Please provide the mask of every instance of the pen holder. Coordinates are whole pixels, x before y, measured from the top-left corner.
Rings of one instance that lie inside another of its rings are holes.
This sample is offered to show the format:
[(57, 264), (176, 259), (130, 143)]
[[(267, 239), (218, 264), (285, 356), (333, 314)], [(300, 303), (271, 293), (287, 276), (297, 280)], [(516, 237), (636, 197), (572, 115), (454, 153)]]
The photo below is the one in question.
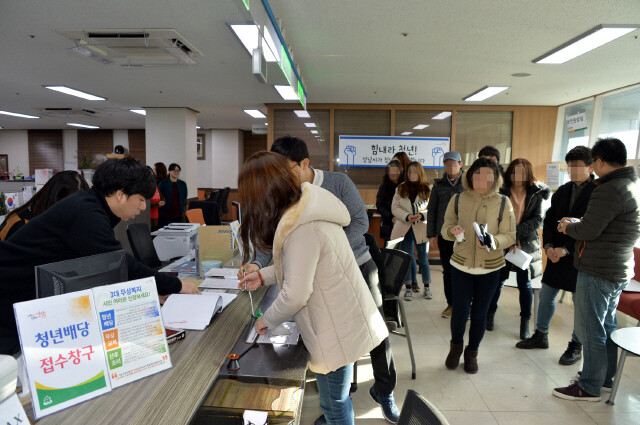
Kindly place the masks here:
[(230, 354), (228, 355), (229, 361), (227, 365), (227, 370), (232, 371), (236, 371), (240, 369), (240, 366), (238, 360), (240, 356), (236, 354)]

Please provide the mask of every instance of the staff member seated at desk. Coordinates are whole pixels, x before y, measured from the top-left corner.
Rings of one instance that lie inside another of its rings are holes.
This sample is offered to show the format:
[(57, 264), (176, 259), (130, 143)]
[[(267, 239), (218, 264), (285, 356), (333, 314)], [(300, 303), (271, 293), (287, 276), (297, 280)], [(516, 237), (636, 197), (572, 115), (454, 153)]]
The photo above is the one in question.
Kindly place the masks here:
[(255, 325), (256, 331), (261, 334), (275, 328), (293, 315), (310, 355), (309, 368), (316, 373), (321, 408), (328, 424), (354, 424), (354, 414), (349, 392), (354, 362), (380, 344), (388, 335), (385, 323), (370, 294), (343, 228), (351, 222), (349, 212), (343, 203), (325, 189), (308, 183), (300, 185), (286, 158), (276, 153), (263, 151), (252, 155), (245, 164), (238, 179), (241, 204), (246, 207), (240, 232), (243, 244), (243, 259), (246, 263), (250, 256), (250, 243), (259, 251), (272, 250), (274, 265), (249, 273), (240, 281), (239, 288), (253, 290), (264, 284), (268, 285), (277, 283), (280, 289), (277, 298)]
[[(155, 191), (155, 180), (149, 169), (138, 160), (131, 158), (107, 160), (97, 168), (93, 177), (93, 188), (88, 191), (79, 191), (55, 204), (44, 213), (36, 217), (20, 229), (7, 241), (0, 242), (0, 290), (2, 294), (0, 301), (0, 354), (14, 354), (20, 349), (13, 311), (13, 303), (35, 299), (35, 266), (123, 249), (120, 243), (115, 237), (113, 229), (120, 221), (133, 218), (146, 208), (146, 200), (152, 197)], [(181, 282), (178, 278), (157, 272), (141, 264), (132, 255), (127, 255), (128, 277), (132, 280), (154, 275), (159, 295), (175, 293), (199, 293), (192, 283)]]

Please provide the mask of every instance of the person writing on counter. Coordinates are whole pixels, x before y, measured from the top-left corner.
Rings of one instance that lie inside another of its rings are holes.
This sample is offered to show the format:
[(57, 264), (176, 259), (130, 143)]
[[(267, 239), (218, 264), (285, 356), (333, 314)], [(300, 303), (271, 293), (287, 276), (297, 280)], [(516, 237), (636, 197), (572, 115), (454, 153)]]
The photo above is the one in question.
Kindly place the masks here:
[(310, 356), (309, 368), (316, 373), (321, 408), (328, 424), (354, 424), (354, 414), (349, 392), (354, 362), (377, 346), (388, 336), (388, 332), (360, 270), (343, 228), (351, 222), (349, 212), (343, 203), (322, 187), (306, 183), (301, 184), (284, 156), (271, 152), (262, 151), (250, 156), (239, 175), (238, 184), (241, 204), (246, 207), (240, 232), (243, 244), (243, 259), (245, 263), (249, 260), (251, 243), (257, 251), (272, 251), (274, 264), (249, 273), (240, 281), (238, 288), (252, 291), (263, 285), (278, 284), (280, 290), (275, 301), (255, 323), (256, 332), (263, 334), (294, 316)]
[[(13, 303), (35, 299), (35, 266), (123, 249), (120, 243), (115, 237), (113, 229), (120, 221), (133, 218), (146, 208), (146, 200), (152, 197), (155, 191), (155, 181), (152, 173), (141, 161), (131, 158), (107, 160), (97, 168), (93, 177), (93, 188), (87, 191), (81, 190), (63, 199), (19, 229), (9, 240), (0, 242), (0, 289), (3, 295), (0, 301), (0, 354), (14, 354), (20, 349), (13, 309)], [(128, 278), (132, 280), (154, 275), (159, 295), (167, 295), (173, 293), (200, 293), (194, 285), (155, 271), (138, 262), (133, 256), (127, 254)]]

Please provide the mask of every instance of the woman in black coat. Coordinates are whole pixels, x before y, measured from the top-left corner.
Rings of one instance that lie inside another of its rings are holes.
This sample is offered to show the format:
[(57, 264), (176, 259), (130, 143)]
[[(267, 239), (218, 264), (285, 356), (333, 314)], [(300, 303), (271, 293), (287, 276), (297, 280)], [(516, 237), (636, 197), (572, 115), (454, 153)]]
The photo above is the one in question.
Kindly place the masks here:
[[(581, 217), (585, 214), (592, 191), (595, 189), (590, 148), (579, 146), (568, 152), (565, 158), (568, 166), (571, 181), (561, 186), (554, 194), (551, 199), (551, 205), (547, 212), (544, 220), (543, 235), (544, 248), (548, 258), (547, 264), (542, 279), (542, 286), (539, 296), (539, 305), (536, 320), (536, 331), (532, 337), (519, 343), (515, 346), (523, 349), (542, 348), (548, 348), (548, 335), (550, 323), (555, 311), (555, 304), (557, 295), (560, 290), (575, 292), (578, 271), (574, 266), (575, 240), (564, 234), (557, 231), (558, 221), (565, 217)], [(572, 365), (581, 359), (581, 345), (574, 333), (567, 349), (558, 362), (563, 365)]]
[(487, 315), (486, 330), (493, 330), (495, 313), (502, 286), (509, 276), (510, 271), (516, 272), (521, 312), (520, 331), (520, 338), (523, 340), (529, 337), (529, 322), (531, 315), (533, 296), (531, 285), (531, 280), (542, 275), (542, 256), (540, 240), (538, 230), (542, 224), (542, 204), (550, 195), (550, 189), (542, 183), (536, 182), (532, 165), (528, 160), (521, 158), (512, 161), (504, 174), (505, 183), (501, 191), (504, 195), (508, 197), (513, 207), (516, 224), (516, 234), (517, 244), (509, 250), (514, 250), (515, 246), (533, 257), (527, 269), (523, 270), (507, 261), (507, 265), (501, 270), (501, 283), (496, 290)]
[(389, 240), (394, 222), (394, 216), (391, 210), (391, 206), (395, 191), (399, 183), (403, 181), (403, 170), (402, 166), (398, 160), (392, 160), (387, 164), (383, 181), (379, 188), (376, 198), (376, 207), (378, 212), (382, 217), (380, 233), (380, 237), (385, 240)]

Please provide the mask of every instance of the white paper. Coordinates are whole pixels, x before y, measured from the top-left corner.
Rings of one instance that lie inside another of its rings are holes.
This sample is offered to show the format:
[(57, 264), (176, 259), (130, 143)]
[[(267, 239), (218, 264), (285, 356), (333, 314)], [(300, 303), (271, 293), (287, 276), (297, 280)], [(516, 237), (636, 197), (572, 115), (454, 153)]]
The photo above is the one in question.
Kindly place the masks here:
[[(272, 330), (268, 330), (266, 333), (259, 336), (256, 342), (258, 343), (281, 344), (297, 345), (299, 337), (299, 331), (295, 322), (284, 322), (276, 328)], [(256, 336), (255, 326), (251, 330), (245, 342), (252, 344)]]
[(248, 424), (258, 425), (267, 424), (268, 417), (268, 413), (269, 412), (265, 411), (245, 410), (243, 416), (244, 425), (250, 425)]
[(640, 282), (637, 281), (633, 279), (631, 279), (625, 288), (624, 291), (631, 292), (640, 292)]
[(216, 296), (220, 296), (222, 299), (223, 304), (222, 305), (222, 310), (224, 310), (237, 296), (237, 294), (226, 293), (222, 292), (206, 291), (202, 291), (202, 294), (212, 296), (210, 295)]
[(237, 278), (235, 277), (231, 279), (223, 278), (208, 278), (203, 281), (199, 286), (199, 288), (225, 289), (232, 289), (237, 290), (239, 282)]
[(547, 178), (547, 185), (553, 190), (558, 189), (560, 184), (559, 179), (559, 164), (546, 164)]
[(209, 324), (215, 311), (215, 307), (219, 298), (214, 296), (206, 296), (191, 294), (173, 294), (167, 298), (162, 309), (163, 325), (174, 328), (192, 330), (204, 330)]
[(530, 263), (532, 259), (531, 255), (517, 248), (516, 248), (514, 254), (510, 248), (505, 256), (505, 260), (509, 261), (512, 264), (518, 267), (523, 270), (526, 270)]
[(29, 420), (24, 410), (22, 405), (19, 400), (17, 394), (14, 393), (8, 398), (0, 404), (0, 424), (19, 424), (21, 423), (28, 424)]
[(210, 277), (219, 277), (228, 278), (226, 277), (237, 279), (238, 269), (230, 268), (211, 268), (205, 275), (205, 276)]

